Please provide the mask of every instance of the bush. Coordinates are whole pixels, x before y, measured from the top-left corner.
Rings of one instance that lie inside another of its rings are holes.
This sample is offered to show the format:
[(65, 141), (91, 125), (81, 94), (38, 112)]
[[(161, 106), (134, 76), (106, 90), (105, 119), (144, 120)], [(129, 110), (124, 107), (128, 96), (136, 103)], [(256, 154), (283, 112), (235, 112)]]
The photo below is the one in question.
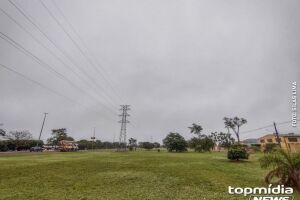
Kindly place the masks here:
[(182, 136), (178, 133), (169, 133), (163, 141), (164, 146), (168, 149), (169, 152), (175, 151), (176, 152), (182, 152), (187, 151), (187, 143), (184, 138), (183, 136)]
[(260, 152), (261, 145), (259, 144), (251, 144), (251, 148), (253, 152)]
[(148, 142), (139, 142), (139, 147), (142, 148), (146, 149), (147, 150), (153, 149), (155, 147), (154, 143)]
[(28, 150), (32, 147), (37, 146), (35, 145), (43, 146), (43, 141), (35, 140), (4, 140), (0, 141), (0, 151), (16, 151), (14, 150), (20, 151), (24, 151)]
[(228, 151), (227, 158), (231, 160), (237, 160), (237, 161), (241, 159), (248, 159), (249, 155), (247, 152), (246, 146), (238, 144), (234, 144), (236, 145), (232, 145)]
[(193, 137), (189, 142), (189, 146), (190, 148), (195, 150), (197, 152), (205, 152), (209, 151), (213, 148), (215, 144), (213, 140), (210, 138), (206, 136), (205, 137), (199, 138)]
[(271, 153), (277, 151), (279, 149), (279, 145), (274, 143), (269, 143), (267, 144), (266, 145), (264, 151), (264, 153)]
[(7, 142), (5, 141), (0, 141), (0, 150), (1, 152), (8, 151), (9, 150), (7, 144)]

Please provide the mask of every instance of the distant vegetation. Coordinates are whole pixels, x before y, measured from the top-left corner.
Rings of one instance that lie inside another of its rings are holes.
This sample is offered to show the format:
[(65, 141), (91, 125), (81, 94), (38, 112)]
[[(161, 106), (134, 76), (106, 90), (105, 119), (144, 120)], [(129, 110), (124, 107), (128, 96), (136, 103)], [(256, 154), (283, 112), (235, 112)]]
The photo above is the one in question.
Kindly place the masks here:
[(6, 140), (1, 140), (0, 143), (0, 151), (21, 151), (28, 150), (32, 147), (39, 145), (41, 146), (43, 145), (43, 141), (33, 140), (30, 132), (26, 130), (22, 131), (12, 131), (3, 134), (3, 138)]
[(68, 137), (67, 129), (65, 128), (62, 128), (58, 129), (53, 129), (51, 135), (53, 136), (47, 139), (47, 144), (50, 145), (58, 145), (59, 143), (59, 141), (64, 140), (74, 141), (74, 138), (69, 136)]
[(182, 136), (178, 133), (171, 132), (163, 139), (163, 143), (165, 147), (166, 147), (169, 152), (174, 152), (172, 151), (178, 152), (182, 152), (187, 151), (187, 146), (188, 146), (186, 141), (183, 136)]

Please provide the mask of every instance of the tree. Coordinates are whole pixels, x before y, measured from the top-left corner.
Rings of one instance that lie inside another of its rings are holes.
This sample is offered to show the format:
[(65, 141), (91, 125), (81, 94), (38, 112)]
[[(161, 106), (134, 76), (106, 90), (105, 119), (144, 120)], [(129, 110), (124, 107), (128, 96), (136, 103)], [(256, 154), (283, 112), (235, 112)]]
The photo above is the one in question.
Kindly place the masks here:
[(212, 138), (211, 138), (207, 136), (204, 136), (200, 138), (194, 137), (187, 143), (189, 143), (189, 147), (193, 149), (198, 152), (205, 152), (209, 151), (213, 148), (215, 144)]
[(153, 143), (154, 147), (155, 148), (160, 148), (160, 143), (156, 142)]
[(174, 132), (176, 133), (171, 132), (163, 139), (163, 143), (166, 148), (167, 148), (169, 152), (171, 152), (175, 150), (177, 152), (181, 152), (186, 151), (187, 143), (184, 138), (184, 137), (180, 135), (181, 134)]
[(154, 143), (148, 142), (139, 142), (139, 147), (142, 148), (149, 150), (154, 148), (154, 146), (155, 148)]
[(5, 136), (6, 133), (5, 130), (1, 129), (0, 130), (0, 136)]
[(32, 139), (32, 135), (29, 131), (25, 130), (23, 131), (11, 131), (7, 134), (5, 136), (6, 139), (13, 140), (28, 140)]
[(101, 140), (96, 140), (95, 143), (95, 147), (93, 148), (99, 149), (103, 148), (103, 144)]
[(193, 123), (191, 127), (187, 127), (189, 128), (191, 133), (198, 135), (199, 138), (201, 136), (201, 132), (203, 129), (201, 125), (197, 125), (196, 123)]
[(103, 144), (100, 140), (92, 141), (87, 140), (83, 139), (84, 140), (80, 140), (76, 143), (78, 144), (78, 148), (81, 150), (95, 149), (99, 149), (103, 148)]
[(212, 132), (210, 136), (209, 136), (214, 142), (216, 144), (221, 147), (228, 148), (235, 142), (234, 138), (232, 138), (230, 133), (216, 132)]
[(38, 143), (41, 146), (43, 146), (43, 141), (41, 140), (1, 140), (0, 143), (0, 151), (16, 150), (20, 151), (21, 150), (28, 150), (32, 147), (36, 146)]
[(299, 176), (300, 166), (300, 154), (298, 153), (293, 153), (287, 152), (283, 150), (279, 150), (274, 153), (266, 154), (260, 160), (260, 164), (262, 168), (272, 168), (272, 170), (266, 175), (265, 180), (266, 183), (271, 184), (281, 185), (282, 184), (289, 187), (292, 187), (297, 190), (300, 191), (300, 180)]
[(240, 118), (236, 117), (232, 118), (224, 117), (223, 120), (224, 120), (225, 128), (230, 129), (234, 132), (237, 138), (239, 144), (240, 142), (240, 138), (239, 134), (240, 128), (241, 126), (247, 123), (247, 120), (243, 118)]
[(137, 140), (133, 138), (131, 138), (127, 141), (129, 141), (129, 150), (133, 151), (131, 150), (135, 149), (136, 151), (137, 144)]
[(63, 140), (67, 140), (74, 141), (74, 138), (68, 136), (67, 131), (66, 133), (66, 128), (62, 128), (60, 129), (53, 129), (51, 135), (52, 133), (52, 137), (48, 138), (47, 141), (50, 144), (54, 145), (58, 145), (59, 141)]
[(29, 142), (30, 142), (32, 138), (32, 134), (28, 131), (26, 130), (22, 130), (24, 131), (11, 131), (7, 134), (4, 137), (10, 141), (10, 147), (8, 148), (13, 148), (13, 150), (19, 150), (26, 149), (26, 146), (29, 146)]

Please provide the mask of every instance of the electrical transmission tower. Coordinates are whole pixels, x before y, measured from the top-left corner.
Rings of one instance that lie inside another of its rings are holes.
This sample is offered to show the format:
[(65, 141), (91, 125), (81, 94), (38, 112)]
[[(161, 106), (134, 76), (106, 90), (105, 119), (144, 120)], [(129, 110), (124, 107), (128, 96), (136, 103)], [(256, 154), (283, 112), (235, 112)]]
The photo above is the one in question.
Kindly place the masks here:
[(122, 117), (120, 121), (118, 122), (121, 123), (121, 127), (119, 139), (119, 145), (118, 150), (121, 151), (126, 151), (126, 124), (130, 122), (127, 119), (128, 116), (129, 118), (129, 113), (128, 115), (127, 111), (130, 110), (130, 105), (121, 105), (122, 114), (118, 116), (120, 116)]

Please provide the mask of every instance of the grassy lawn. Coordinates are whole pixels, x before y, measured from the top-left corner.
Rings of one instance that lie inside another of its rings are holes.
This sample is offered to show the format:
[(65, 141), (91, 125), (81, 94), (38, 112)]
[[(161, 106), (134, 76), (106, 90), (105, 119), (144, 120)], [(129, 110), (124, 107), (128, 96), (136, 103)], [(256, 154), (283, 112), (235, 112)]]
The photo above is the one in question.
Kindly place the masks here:
[(24, 154), (0, 155), (0, 199), (10, 200), (25, 199), (83, 199), (93, 200), (96, 199), (135, 199), (139, 200), (144, 199), (181, 199), (204, 199), (208, 200), (233, 199), (248, 199), (241, 196), (229, 196), (227, 190), (228, 186), (251, 186), (256, 187), (265, 185), (262, 180), (266, 172), (259, 167), (258, 159), (261, 154), (250, 155), (251, 160), (237, 163), (227, 161), (225, 153), (175, 153), (143, 151), (121, 153), (113, 152), (91, 152), (55, 153)]

